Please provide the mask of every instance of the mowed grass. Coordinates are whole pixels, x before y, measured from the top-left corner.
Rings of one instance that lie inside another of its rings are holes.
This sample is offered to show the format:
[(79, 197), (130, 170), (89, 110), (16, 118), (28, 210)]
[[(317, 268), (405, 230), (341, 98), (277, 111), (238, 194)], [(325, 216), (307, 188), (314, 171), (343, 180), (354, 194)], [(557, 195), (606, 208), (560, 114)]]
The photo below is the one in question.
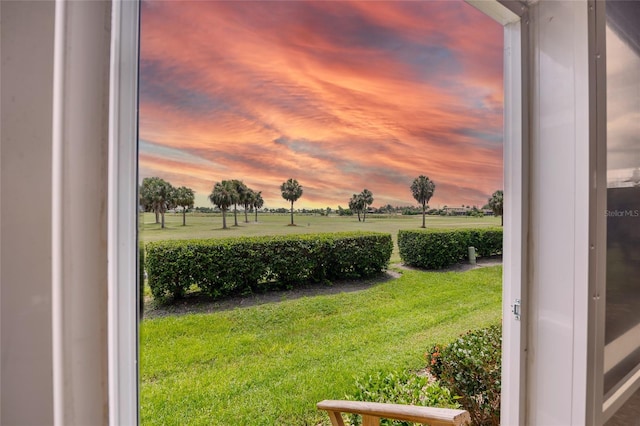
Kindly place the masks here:
[(329, 424), (327, 416), (316, 410), (315, 404), (322, 399), (341, 399), (354, 389), (354, 379), (378, 370), (417, 369), (424, 367), (424, 351), (434, 342), (449, 342), (464, 331), (500, 322), (501, 267), (489, 267), (463, 272), (436, 272), (404, 271), (401, 277), (358, 292), (312, 297), (216, 313), (168, 317), (143, 321), (141, 325), (141, 420), (144, 425), (309, 425)]
[[(397, 234), (399, 229), (419, 229), (422, 223), (422, 216), (382, 215), (368, 215), (365, 222), (358, 222), (357, 216), (342, 216), (332, 215), (328, 216), (295, 214), (294, 219), (297, 226), (288, 226), (290, 219), (289, 214), (270, 214), (258, 213), (258, 223), (254, 222), (255, 217), (250, 213), (248, 223), (244, 223), (244, 213), (238, 212), (238, 227), (233, 226), (233, 214), (227, 214), (228, 229), (222, 229), (222, 218), (220, 214), (187, 214), (187, 226), (182, 226), (182, 213), (166, 213), (165, 218), (165, 230), (155, 223), (155, 215), (151, 213), (140, 214), (141, 230), (141, 238), (144, 242), (171, 239), (222, 238), (240, 236), (254, 236), (353, 231), (372, 231), (390, 233), (394, 241), (394, 250), (391, 261), (400, 262), (397, 246)], [(426, 216), (426, 228), (466, 228), (500, 226), (500, 218), (492, 216), (478, 218), (463, 216)]]

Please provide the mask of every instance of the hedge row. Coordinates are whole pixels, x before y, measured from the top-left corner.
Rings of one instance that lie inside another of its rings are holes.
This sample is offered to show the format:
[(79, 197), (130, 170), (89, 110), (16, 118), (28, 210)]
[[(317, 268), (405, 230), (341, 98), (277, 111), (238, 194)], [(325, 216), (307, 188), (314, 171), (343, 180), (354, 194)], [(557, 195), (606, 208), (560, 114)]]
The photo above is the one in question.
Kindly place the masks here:
[(169, 296), (180, 298), (194, 285), (213, 298), (218, 298), (234, 293), (252, 291), (260, 285), (266, 288), (285, 286), (290, 288), (297, 283), (330, 281), (335, 279), (368, 277), (383, 271), (388, 265), (393, 247), (391, 234), (361, 233), (310, 234), (295, 236), (276, 236), (203, 240), (178, 240), (147, 243), (145, 265), (148, 276), (148, 283), (155, 298), (165, 299)]
[(138, 250), (138, 271), (139, 275), (138, 279), (139, 303), (139, 319), (143, 319), (144, 309), (144, 296), (145, 274), (145, 252), (143, 243), (139, 243)]
[(441, 269), (464, 260), (468, 257), (468, 247), (475, 247), (477, 256), (490, 256), (502, 253), (502, 243), (503, 235), (502, 228), (481, 228), (479, 229), (437, 229), (415, 230), (400, 230), (398, 234), (398, 243), (400, 256), (404, 263), (413, 266), (429, 269)]

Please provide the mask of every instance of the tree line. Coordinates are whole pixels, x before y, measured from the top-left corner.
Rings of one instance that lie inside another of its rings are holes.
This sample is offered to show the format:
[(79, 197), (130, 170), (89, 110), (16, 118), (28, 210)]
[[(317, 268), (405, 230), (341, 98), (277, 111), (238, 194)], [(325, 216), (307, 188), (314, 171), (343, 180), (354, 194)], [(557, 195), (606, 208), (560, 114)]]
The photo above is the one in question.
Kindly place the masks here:
[[(144, 178), (140, 190), (140, 202), (145, 211), (153, 211), (156, 215), (156, 223), (160, 222), (164, 229), (164, 215), (166, 211), (178, 207), (183, 207), (183, 226), (186, 225), (186, 211), (194, 205), (195, 193), (192, 189), (185, 187), (174, 188), (170, 183), (158, 177)], [(244, 208), (245, 223), (249, 223), (248, 214), (249, 210), (253, 209), (255, 213), (255, 222), (258, 222), (258, 211), (264, 204), (261, 192), (248, 187), (242, 180), (232, 179), (215, 183), (209, 197), (210, 202), (222, 212), (223, 229), (227, 228), (226, 214), (233, 205), (234, 219), (234, 226), (238, 226), (237, 213), (238, 204)], [(429, 201), (433, 196), (436, 186), (434, 182), (426, 176), (420, 175), (414, 179), (410, 187), (412, 195), (422, 208), (422, 228), (427, 227), (425, 219)], [(338, 206), (338, 215), (357, 213), (359, 221), (365, 222), (367, 212), (374, 201), (373, 193), (366, 188), (358, 194), (353, 194), (348, 202), (349, 210), (345, 210)], [(303, 195), (303, 188), (296, 179), (291, 178), (281, 184), (280, 189), (282, 197), (290, 203), (291, 226), (295, 226), (294, 219), (294, 203)], [(497, 216), (503, 216), (503, 190), (498, 190), (492, 194), (487, 205)], [(394, 209), (390, 204), (385, 208)], [(328, 215), (331, 208), (326, 209)]]
[[(338, 214), (341, 215), (357, 213), (358, 221), (365, 222), (367, 212), (374, 201), (373, 194), (370, 190), (365, 188), (360, 194), (353, 194), (351, 198), (348, 202), (348, 211), (338, 205)], [(425, 228), (425, 217), (427, 204), (433, 195), (435, 190), (435, 183), (425, 176), (422, 175), (414, 179), (410, 187), (413, 196), (422, 206), (423, 223), (421, 227)], [(389, 205), (384, 207), (390, 212), (395, 210), (394, 206)]]
[[(140, 205), (145, 211), (154, 212), (156, 216), (156, 223), (161, 223), (161, 228), (165, 228), (165, 212), (180, 206), (183, 210), (183, 226), (186, 225), (186, 213), (188, 208), (193, 208), (195, 200), (195, 191), (186, 187), (175, 188), (168, 182), (158, 177), (144, 178), (139, 190)], [(226, 215), (231, 206), (233, 206), (234, 218), (234, 226), (238, 226), (237, 213), (238, 204), (244, 207), (245, 223), (249, 223), (248, 212), (252, 208), (255, 212), (255, 221), (258, 222), (258, 211), (264, 204), (261, 192), (248, 187), (242, 180), (233, 179), (231, 180), (224, 180), (215, 183), (209, 197), (210, 202), (222, 211), (223, 221), (223, 228), (227, 229)], [(291, 178), (284, 182), (280, 187), (283, 198), (291, 203), (291, 225), (294, 225), (293, 212), (294, 203), (303, 195), (303, 189), (297, 180)]]
[[(249, 223), (247, 215), (250, 208), (254, 209), (255, 213), (255, 221), (258, 222), (258, 210), (263, 206), (264, 202), (260, 191), (256, 191), (248, 187), (241, 180), (224, 180), (215, 183), (212, 191), (209, 197), (210, 202), (221, 210), (223, 219), (223, 229), (227, 229), (226, 216), (228, 210), (233, 204), (234, 208), (234, 226), (238, 226), (237, 217), (237, 204), (244, 206), (245, 218), (245, 223)], [(290, 178), (280, 186), (281, 193), (283, 198), (291, 203), (291, 226), (294, 226), (293, 211), (294, 202), (298, 200), (303, 194), (303, 189), (297, 180)]]
[(161, 227), (165, 228), (165, 215), (166, 211), (179, 207), (183, 207), (183, 226), (186, 226), (186, 213), (187, 209), (192, 208), (195, 201), (195, 192), (190, 188), (182, 186), (177, 188), (173, 187), (170, 183), (158, 177), (144, 178), (139, 190), (140, 205), (146, 211), (154, 212), (156, 217), (156, 223), (161, 223)]
[(261, 191), (257, 191), (250, 188), (240, 180), (234, 179), (232, 180), (223, 180), (214, 184), (212, 191), (209, 197), (210, 202), (221, 210), (223, 215), (223, 228), (227, 230), (226, 217), (227, 212), (231, 206), (234, 206), (234, 226), (238, 226), (237, 215), (237, 206), (240, 205), (244, 207), (245, 223), (249, 223), (248, 216), (248, 212), (251, 207), (255, 212), (255, 221), (258, 222), (258, 210), (263, 206), (264, 202)]

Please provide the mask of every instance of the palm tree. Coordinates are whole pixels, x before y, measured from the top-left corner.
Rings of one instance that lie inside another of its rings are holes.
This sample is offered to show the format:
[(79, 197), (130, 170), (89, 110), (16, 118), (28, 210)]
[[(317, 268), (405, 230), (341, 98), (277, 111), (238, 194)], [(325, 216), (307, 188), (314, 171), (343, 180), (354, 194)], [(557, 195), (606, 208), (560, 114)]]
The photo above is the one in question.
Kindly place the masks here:
[(237, 194), (233, 181), (223, 180), (224, 181), (215, 183), (212, 192), (209, 196), (209, 200), (223, 212), (223, 229), (227, 229), (226, 220), (226, 214), (230, 206), (237, 203)]
[(235, 179), (231, 181), (235, 191), (237, 195), (236, 196), (233, 203), (234, 207), (234, 226), (238, 226), (237, 215), (237, 207), (238, 203), (242, 203), (245, 199), (248, 188), (242, 181)]
[(352, 211), (357, 213), (359, 222), (361, 221), (361, 213), (364, 203), (364, 201), (361, 195), (362, 194), (353, 194), (351, 199), (349, 201), (349, 209)]
[(280, 188), (283, 198), (291, 202), (291, 222), (290, 226), (294, 226), (293, 211), (293, 206), (294, 202), (298, 200), (302, 196), (303, 192), (303, 187), (299, 184), (297, 180), (291, 178), (282, 184)]
[(493, 193), (491, 197), (488, 201), (489, 208), (493, 211), (494, 215), (501, 217), (501, 226), (503, 226), (503, 190), (498, 190)]
[(252, 189), (247, 187), (245, 191), (239, 194), (240, 198), (239, 202), (243, 205), (244, 209), (245, 219), (245, 223), (249, 223), (248, 216), (248, 212), (251, 207), (256, 193)]
[(195, 198), (195, 192), (190, 188), (182, 186), (176, 189), (175, 192), (175, 204), (183, 208), (183, 226), (186, 226), (186, 212), (188, 208), (192, 208), (194, 204)]
[(145, 211), (155, 213), (155, 223), (160, 224), (160, 212), (158, 208), (159, 206), (156, 200), (156, 194), (158, 186), (165, 182), (164, 180), (158, 177), (148, 177), (143, 179), (142, 185), (140, 187), (139, 193), (140, 203), (144, 210)]
[(164, 229), (165, 227), (165, 215), (166, 211), (175, 207), (175, 189), (169, 182), (163, 181), (157, 185), (156, 190), (155, 202), (157, 209), (160, 213), (161, 217), (161, 228)]
[(255, 212), (255, 222), (258, 222), (258, 209), (262, 208), (263, 204), (264, 206), (264, 201), (261, 195), (261, 191), (257, 191), (259, 192), (254, 192), (254, 196), (252, 202), (252, 207), (254, 208)]
[(360, 195), (361, 198), (363, 203), (363, 222), (367, 221), (366, 220), (366, 212), (368, 208), (373, 202), (374, 201), (372, 192), (365, 188)]
[(158, 177), (144, 178), (143, 181), (140, 193), (141, 202), (145, 209), (154, 211), (156, 215), (156, 223), (158, 223), (158, 216), (161, 216), (161, 228), (165, 229), (165, 212), (174, 206), (175, 190), (170, 183)]
[[(148, 212), (153, 211), (152, 200), (150, 188), (150, 183), (152, 178), (144, 178), (142, 183), (139, 187), (138, 194), (140, 207), (142, 208), (144, 212)], [(156, 217), (155, 223), (159, 223), (159, 216), (157, 212), (154, 212)]]
[(435, 183), (427, 177), (423, 175), (421, 175), (415, 179), (411, 185), (411, 189), (413, 197), (422, 205), (422, 213), (423, 219), (422, 224), (422, 228), (426, 228), (425, 221), (426, 210), (426, 206), (433, 194), (435, 190)]

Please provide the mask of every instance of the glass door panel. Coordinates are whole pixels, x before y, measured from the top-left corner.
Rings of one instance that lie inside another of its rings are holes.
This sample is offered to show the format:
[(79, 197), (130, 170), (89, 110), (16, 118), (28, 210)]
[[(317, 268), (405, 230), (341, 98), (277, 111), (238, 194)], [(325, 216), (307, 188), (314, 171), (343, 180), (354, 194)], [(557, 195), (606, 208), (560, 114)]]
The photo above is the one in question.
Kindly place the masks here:
[(607, 228), (607, 278), (604, 377), (605, 401), (624, 384), (634, 379), (640, 368), (640, 24), (640, 2), (608, 1), (606, 5), (607, 23), (606, 29), (607, 69)]

